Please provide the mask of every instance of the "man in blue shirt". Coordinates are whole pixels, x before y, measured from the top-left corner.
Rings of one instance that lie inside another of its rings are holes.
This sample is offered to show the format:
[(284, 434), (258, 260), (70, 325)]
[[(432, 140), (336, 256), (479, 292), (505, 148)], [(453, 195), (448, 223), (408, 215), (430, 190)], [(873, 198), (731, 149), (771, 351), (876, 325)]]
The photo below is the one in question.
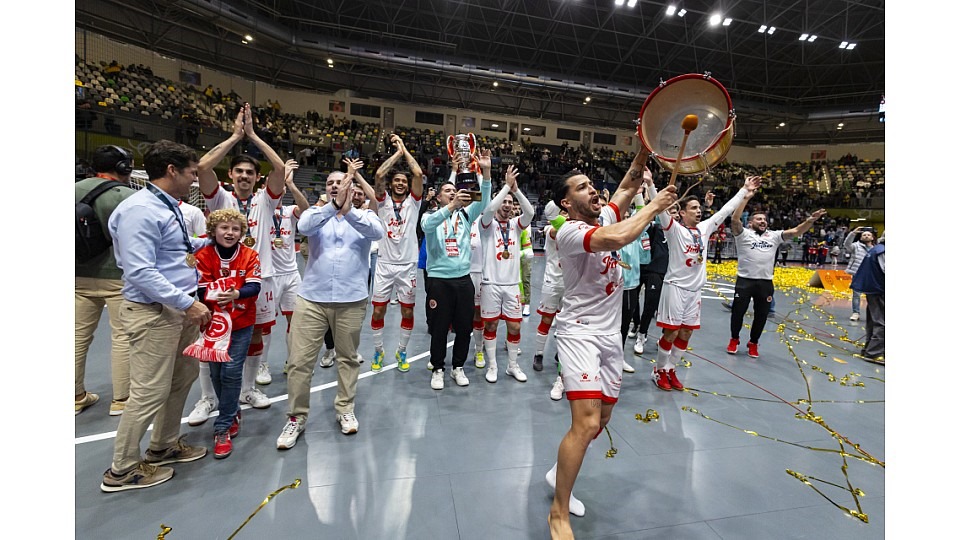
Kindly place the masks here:
[(471, 226), (491, 201), (491, 159), (489, 150), (485, 150), (479, 159), (481, 168), (480, 183), (481, 200), (473, 203), (471, 194), (466, 190), (457, 190), (455, 185), (448, 181), (441, 185), (437, 197), (439, 211), (422, 216), (421, 224), (424, 231), (427, 254), (427, 272), (431, 278), (427, 296), (428, 308), (432, 313), (429, 324), (431, 338), (430, 361), (433, 371), (430, 387), (436, 390), (443, 389), (443, 377), (448, 331), (451, 326), (456, 335), (453, 348), (452, 361), (453, 368), (461, 368), (465, 364), (472, 332), (475, 286), (470, 278), (471, 254), (470, 246)]
[(865, 346), (861, 352), (865, 360), (876, 364), (885, 365), (884, 355), (885, 351), (885, 237), (881, 235), (879, 242), (867, 252), (851, 282), (851, 288), (864, 293), (867, 298), (867, 317)]
[[(144, 164), (149, 180), (146, 187), (123, 201), (110, 216), (108, 227), (113, 238), (117, 264), (124, 274), (119, 320), (130, 341), (130, 394), (117, 430), (112, 465), (104, 474), (101, 490), (110, 492), (149, 487), (170, 480), (175, 470), (161, 465), (198, 460), (207, 454), (206, 448), (188, 446), (179, 435), (180, 420), (187, 395), (199, 371), (198, 360), (183, 355), (182, 351), (199, 337), (199, 329), (211, 321), (211, 312), (196, 297), (198, 279), (193, 252), (203, 246), (206, 240), (190, 238), (178, 206), (179, 199), (188, 195), (190, 185), (197, 179), (198, 157), (189, 147), (162, 139), (151, 146), (144, 155)], [(148, 449), (141, 461), (140, 442), (151, 422), (154, 426)]]
[(289, 400), (288, 419), (277, 441), (277, 449), (292, 449), (305, 427), (310, 401), (310, 384), (326, 330), (332, 327), (338, 368), (338, 387), (334, 405), (342, 433), (350, 434), (358, 432), (358, 423), (354, 410), (354, 404), (360, 362), (356, 352), (368, 300), (367, 278), (369, 271), (371, 242), (383, 239), (385, 233), (383, 223), (373, 211), (358, 208), (353, 194), (361, 188), (352, 184), (363, 162), (347, 160), (348, 173), (332, 172), (327, 176), (326, 191), (329, 204), (311, 207), (303, 213), (298, 223), (298, 231), (308, 239), (309, 254), (291, 324), (291, 342), (287, 373)]

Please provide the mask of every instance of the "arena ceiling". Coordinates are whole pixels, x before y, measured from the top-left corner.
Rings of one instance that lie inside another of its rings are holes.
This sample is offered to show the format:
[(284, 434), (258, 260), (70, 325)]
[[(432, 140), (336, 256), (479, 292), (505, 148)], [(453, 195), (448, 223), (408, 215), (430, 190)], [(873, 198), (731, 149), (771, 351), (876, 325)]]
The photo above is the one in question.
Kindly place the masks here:
[[(347, 88), (359, 96), (428, 105), (436, 105), (630, 130), (644, 98), (662, 81), (684, 73), (710, 73), (729, 91), (737, 114), (736, 145), (828, 144), (884, 141), (884, 125), (877, 116), (884, 89), (884, 0), (812, 0), (638, 1), (634, 8), (607, 0), (175, 0), (86, 0), (76, 3), (76, 27), (212, 68), (281, 86), (333, 93)], [(710, 26), (707, 20), (715, 12), (731, 20), (729, 25)], [(686, 10), (684, 18), (665, 14), (670, 4)], [(761, 25), (776, 27), (774, 34), (758, 31)], [(815, 41), (799, 41), (800, 34), (816, 35)], [(841, 42), (856, 43), (854, 49), (840, 48)], [(254, 39), (243, 44), (245, 34)]]

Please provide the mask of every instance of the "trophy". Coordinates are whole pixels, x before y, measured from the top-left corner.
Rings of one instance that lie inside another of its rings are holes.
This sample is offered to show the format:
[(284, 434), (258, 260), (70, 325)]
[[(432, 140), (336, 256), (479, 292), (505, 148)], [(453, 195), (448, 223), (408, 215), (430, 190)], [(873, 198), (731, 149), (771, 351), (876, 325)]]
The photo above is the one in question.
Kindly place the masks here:
[(449, 135), (447, 141), (448, 154), (452, 157), (456, 154), (461, 160), (457, 170), (456, 183), (457, 189), (466, 189), (472, 192), (474, 200), (480, 200), (477, 174), (480, 170), (477, 148), (476, 138), (473, 133)]

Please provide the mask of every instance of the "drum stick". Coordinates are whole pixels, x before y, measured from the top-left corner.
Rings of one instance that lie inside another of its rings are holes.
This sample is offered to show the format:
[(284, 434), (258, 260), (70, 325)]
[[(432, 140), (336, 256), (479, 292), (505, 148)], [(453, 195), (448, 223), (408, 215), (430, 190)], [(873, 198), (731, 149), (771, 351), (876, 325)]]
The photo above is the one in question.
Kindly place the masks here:
[(679, 151), (668, 185), (672, 186), (675, 185), (676, 179), (682, 158), (684, 154), (686, 144), (690, 133), (698, 127), (698, 117), (693, 114), (685, 116), (681, 124), (684, 132)]

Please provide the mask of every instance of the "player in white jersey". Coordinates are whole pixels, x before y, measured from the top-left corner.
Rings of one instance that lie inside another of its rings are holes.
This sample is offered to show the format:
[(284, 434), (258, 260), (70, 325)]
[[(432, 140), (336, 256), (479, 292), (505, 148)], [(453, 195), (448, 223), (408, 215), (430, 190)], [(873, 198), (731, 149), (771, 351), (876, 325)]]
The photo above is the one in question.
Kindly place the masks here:
[[(471, 239), (470, 244), (471, 256), (470, 277), (474, 285), (475, 292), (474, 297), (473, 336), (475, 348), (475, 367), (482, 370), (486, 364), (483, 351), (483, 322), (481, 314), (481, 296), (483, 261), (483, 256), (479, 228), (479, 219), (471, 223)], [(456, 171), (451, 171), (451, 181), (455, 180)]]
[[(702, 210), (699, 200), (694, 196), (687, 196), (679, 201), (678, 222), (667, 210), (659, 214), (670, 255), (658, 309), (657, 325), (663, 329), (663, 334), (658, 344), (657, 365), (652, 374), (653, 381), (659, 389), (667, 391), (685, 389), (675, 373), (675, 366), (686, 349), (692, 332), (700, 327), (701, 291), (706, 282), (705, 248), (709, 237), (739, 205), (748, 192), (754, 191), (760, 186), (760, 177), (752, 176), (745, 180), (743, 188), (718, 211), (706, 221), (701, 222)], [(712, 201), (712, 194), (708, 199)]]
[[(545, 268), (539, 306), (537, 311), (542, 317), (537, 329), (535, 353), (533, 367), (536, 372), (543, 369), (542, 359), (549, 333), (562, 299), (564, 290), (562, 274), (556, 240), (557, 229), (564, 223), (567, 217), (566, 211), (559, 209), (552, 200), (547, 202), (544, 209), (544, 217), (550, 220), (550, 224), (544, 227)], [(555, 356), (557, 367), (557, 378), (550, 392), (550, 398), (556, 401), (561, 399), (564, 391), (561, 366), (559, 362), (559, 357)]]
[[(274, 150), (256, 134), (250, 106), (246, 103), (236, 118), (231, 136), (216, 146), (201, 158), (198, 168), (198, 179), (201, 192), (210, 211), (226, 208), (236, 209), (246, 216), (248, 223), (248, 235), (242, 241), (257, 252), (261, 262), (262, 278), (261, 292), (257, 298), (257, 316), (247, 358), (244, 364), (239, 402), (257, 408), (268, 408), (271, 402), (255, 385), (261, 359), (268, 351), (270, 335), (264, 336), (263, 328), (275, 325), (276, 310), (273, 291), (275, 274), (271, 252), (272, 242), (270, 231), (274, 210), (283, 194), (285, 173), (284, 162)], [(231, 193), (221, 186), (214, 168), (220, 164), (234, 146), (245, 138), (252, 142), (272, 166), (263, 188), (253, 191), (260, 177), (260, 162), (248, 155), (242, 154), (231, 159), (227, 175), (235, 188)], [(205, 384), (201, 381), (202, 395), (188, 419), (192, 426), (204, 422), (204, 411), (212, 412), (218, 405), (214, 394), (207, 394)], [(210, 378), (201, 371), (200, 381)]]
[(188, 236), (192, 238), (195, 237), (201, 238), (206, 236), (206, 217), (201, 209), (193, 205), (181, 200), (179, 206), (184, 218)]
[[(517, 362), (522, 316), (519, 285), (521, 252), (520, 247), (522, 229), (528, 226), (533, 219), (534, 207), (516, 185), (518, 172), (512, 164), (506, 169), (504, 186), (481, 215), (479, 228), (483, 258), (481, 288), (481, 315), (484, 327), (483, 335), (486, 366), (486, 380), (491, 383), (497, 382), (498, 369), (496, 357), (497, 328), (501, 319), (505, 321), (507, 329), (508, 366), (506, 372), (520, 382), (525, 382), (527, 378)], [(523, 211), (519, 217), (512, 217), (517, 202)]]
[[(285, 163), (284, 194), (291, 193), (296, 204), (283, 206), (281, 197), (274, 212), (270, 229), (271, 243), (271, 253), (274, 269), (274, 296), (276, 300), (276, 310), (287, 318), (286, 343), (288, 352), (290, 348), (290, 324), (301, 280), (296, 260), (296, 227), (301, 213), (309, 208), (309, 202), (294, 182), (294, 175), (299, 166), (297, 160), (289, 160)], [(262, 385), (271, 384), (272, 378), (267, 359), (263, 357), (256, 378), (256, 383)], [(271, 334), (272, 327), (264, 327), (263, 332), (265, 336)]]
[(556, 342), (572, 418), (571, 426), (559, 445), (557, 466), (546, 477), (556, 488), (549, 516), (551, 538), (573, 538), (569, 517), (573, 487), (587, 447), (608, 422), (619, 396), (624, 354), (620, 339), (623, 281), (618, 250), (638, 237), (658, 212), (676, 201), (675, 187), (667, 187), (646, 207), (627, 219), (620, 222), (620, 209), (630, 204), (645, 175), (647, 152), (640, 151), (609, 204), (601, 208), (599, 196), (589, 177), (574, 170), (554, 182), (554, 203), (568, 211), (569, 219), (557, 232), (556, 238), (564, 285), (564, 294), (560, 311), (556, 317)]
[[(398, 348), (395, 353), (398, 371), (405, 372), (409, 370), (406, 348), (414, 325), (414, 312), (417, 280), (416, 275), (419, 252), (416, 230), (423, 194), (423, 172), (416, 160), (409, 152), (399, 136), (392, 134), (389, 141), (398, 149), (377, 170), (375, 176), (375, 189), (377, 200), (377, 214), (383, 222), (386, 232), (378, 247), (378, 258), (374, 278), (373, 307), (371, 321), (375, 349), (371, 369), (376, 372), (381, 370), (384, 362), (383, 337), (384, 319), (388, 305), (394, 296), (398, 297), (401, 311), (401, 330)], [(405, 160), (409, 173), (393, 169), (401, 157)], [(390, 176), (389, 191), (385, 179)]]
[(827, 212), (823, 209), (817, 210), (803, 222), (791, 229), (772, 231), (768, 230), (766, 213), (756, 212), (750, 215), (747, 230), (743, 226), (741, 217), (749, 201), (756, 192), (752, 191), (747, 194), (731, 216), (731, 228), (737, 248), (737, 277), (730, 324), (731, 338), (726, 350), (730, 354), (736, 354), (739, 343), (739, 334), (743, 324), (743, 319), (751, 301), (753, 299), (754, 315), (747, 347), (749, 357), (759, 358), (758, 344), (771, 308), (774, 291), (773, 279), (777, 253), (781, 244), (801, 235), (811, 228), (816, 221)]

